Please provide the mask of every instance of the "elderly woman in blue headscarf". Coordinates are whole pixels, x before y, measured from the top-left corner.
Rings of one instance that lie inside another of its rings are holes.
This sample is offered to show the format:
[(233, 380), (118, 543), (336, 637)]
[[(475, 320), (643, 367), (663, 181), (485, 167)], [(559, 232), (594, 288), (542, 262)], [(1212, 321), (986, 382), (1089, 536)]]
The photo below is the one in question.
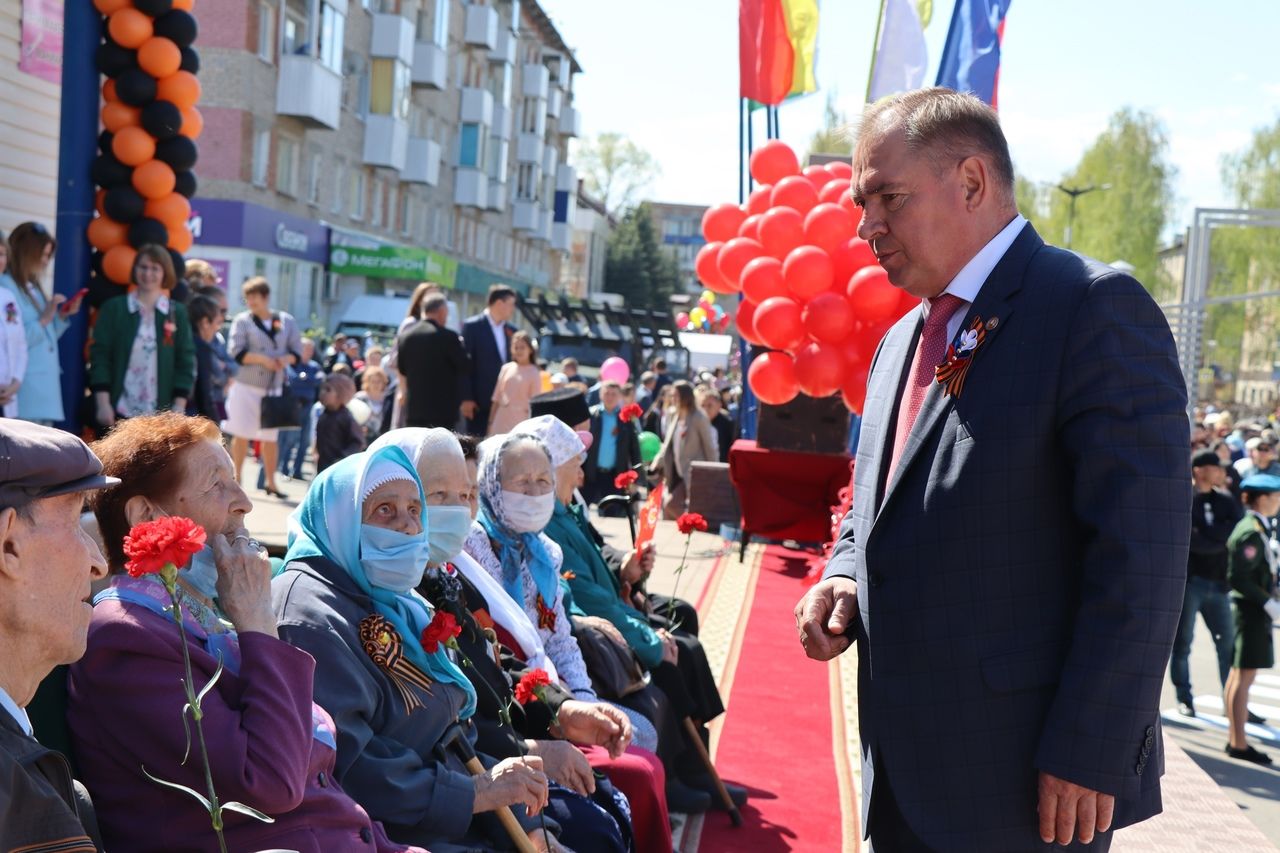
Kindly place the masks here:
[[(511, 841), (491, 812), (508, 805), (537, 850), (563, 850), (535, 815), (547, 804), (547, 780), (538, 757), (512, 758), (499, 762), (480, 754), (485, 773), (472, 777), (462, 755), (474, 746), (475, 691), (444, 643), (428, 653), (419, 639), (434, 617), (431, 605), (415, 591), (429, 558), (424, 494), (414, 467), (402, 450), (391, 447), (348, 457), (318, 476), (289, 522), (289, 548), (282, 573), (271, 584), (280, 637), (316, 658), (315, 696), (337, 723), (337, 763), (333, 772), (347, 792), (383, 823), (392, 839), (426, 846), (434, 852), (511, 849)], [(552, 820), (544, 821), (551, 832), (558, 828)]]

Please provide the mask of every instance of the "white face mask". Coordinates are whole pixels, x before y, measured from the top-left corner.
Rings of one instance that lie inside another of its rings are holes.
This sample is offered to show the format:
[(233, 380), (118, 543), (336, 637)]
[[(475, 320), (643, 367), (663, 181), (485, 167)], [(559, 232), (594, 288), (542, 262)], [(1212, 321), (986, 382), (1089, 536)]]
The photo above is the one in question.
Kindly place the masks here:
[(549, 522), (554, 512), (555, 496), (553, 491), (540, 496), (531, 496), (503, 489), (502, 498), (506, 519), (512, 530), (518, 533), (537, 533), (544, 529)]

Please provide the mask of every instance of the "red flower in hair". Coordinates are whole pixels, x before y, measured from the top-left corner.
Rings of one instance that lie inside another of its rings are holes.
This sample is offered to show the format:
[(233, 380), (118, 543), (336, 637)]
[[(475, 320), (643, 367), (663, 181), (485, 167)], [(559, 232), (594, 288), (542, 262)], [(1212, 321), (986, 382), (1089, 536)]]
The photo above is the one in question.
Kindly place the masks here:
[(421, 642), (424, 649), (429, 653), (435, 653), (441, 644), (451, 647), (456, 645), (455, 638), (460, 635), (462, 630), (452, 614), (441, 610), (437, 610), (431, 622), (422, 633)]
[(615, 488), (622, 490), (626, 490), (636, 483), (638, 479), (638, 473), (633, 470), (628, 470), (620, 473), (615, 477), (614, 484)]
[(643, 409), (638, 403), (631, 403), (623, 407), (620, 411), (619, 416), (619, 420), (624, 423), (630, 422), (633, 418), (637, 418), (643, 416)]
[(149, 574), (159, 573), (167, 566), (171, 565), (176, 569), (181, 569), (188, 564), (192, 555), (202, 550), (206, 541), (206, 531), (189, 518), (174, 516), (167, 516), (135, 525), (124, 539), (123, 548), (128, 561), (125, 567), (129, 575), (136, 578)]
[(521, 677), (514, 690), (514, 695), (517, 702), (523, 706), (536, 699), (543, 700), (545, 691), (538, 689), (551, 684), (548, 673), (542, 669), (534, 669)]
[(682, 534), (689, 535), (696, 530), (703, 532), (708, 531), (708, 525), (705, 518), (700, 513), (683, 513), (678, 518), (676, 522), (679, 530)]

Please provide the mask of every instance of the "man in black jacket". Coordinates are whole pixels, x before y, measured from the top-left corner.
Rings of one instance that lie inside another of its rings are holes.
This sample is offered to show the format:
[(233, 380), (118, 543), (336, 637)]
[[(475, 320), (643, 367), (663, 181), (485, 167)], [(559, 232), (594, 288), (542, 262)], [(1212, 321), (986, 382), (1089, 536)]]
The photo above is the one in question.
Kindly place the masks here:
[(1227, 475), (1223, 462), (1213, 450), (1197, 451), (1191, 460), (1193, 485), (1190, 546), (1187, 582), (1183, 608), (1172, 651), (1169, 673), (1177, 695), (1179, 713), (1188, 717), (1195, 717), (1188, 661), (1194, 633), (1197, 614), (1202, 616), (1214, 639), (1218, 657), (1220, 678), (1224, 687), (1231, 667), (1234, 635), (1227, 581), (1228, 556), (1226, 542), (1242, 515), (1241, 504), (1226, 491)]
[(397, 342), (397, 369), (406, 384), (406, 425), (412, 427), (438, 427), (453, 429), (458, 423), (463, 396), (463, 383), (471, 370), (471, 361), (458, 335), (445, 326), (449, 305), (443, 295), (436, 294), (427, 298), (423, 307), (424, 319), (402, 332)]

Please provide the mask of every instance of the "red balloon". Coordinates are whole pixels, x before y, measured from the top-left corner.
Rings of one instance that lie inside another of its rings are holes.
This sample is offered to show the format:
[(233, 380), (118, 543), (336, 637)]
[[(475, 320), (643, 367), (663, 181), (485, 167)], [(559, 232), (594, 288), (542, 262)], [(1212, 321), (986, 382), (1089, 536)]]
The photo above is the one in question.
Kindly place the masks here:
[(834, 179), (835, 176), (822, 165), (811, 165), (802, 170), (802, 175), (808, 179), (813, 185), (815, 189), (820, 191), (827, 183)]
[[(838, 345), (847, 375), (867, 363), (862, 357), (862, 351), (855, 334), (852, 334)], [(856, 332), (856, 322), (854, 326)]]
[(726, 242), (737, 236), (739, 229), (748, 214), (736, 204), (728, 203), (723, 203), (708, 208), (704, 214), (701, 225), (703, 235), (708, 242)]
[(711, 242), (706, 244), (700, 249), (695, 258), (695, 271), (699, 280), (707, 288), (718, 293), (733, 293), (735, 289), (725, 282), (718, 269), (717, 262), (723, 243), (719, 242)]
[(792, 350), (803, 342), (806, 336), (801, 318), (801, 307), (795, 300), (782, 296), (774, 296), (760, 303), (753, 316), (754, 327), (757, 334), (765, 345), (778, 350)]
[(820, 189), (819, 194), (819, 202), (838, 204), (842, 196), (849, 194), (851, 185), (849, 180), (845, 179), (833, 178)]
[(855, 318), (854, 310), (846, 297), (838, 293), (827, 291), (814, 296), (805, 306), (802, 313), (802, 319), (806, 332), (815, 340), (832, 344), (838, 344), (848, 340), (854, 330)]
[(744, 300), (739, 303), (735, 319), (738, 331), (742, 338), (750, 343), (758, 345), (762, 343), (755, 329), (754, 322), (754, 315), (757, 309), (757, 303), (748, 300)]
[(804, 218), (804, 234), (805, 242), (820, 247), (829, 253), (847, 244), (854, 235), (854, 226), (847, 212), (837, 204), (823, 203), (813, 208)]
[(818, 203), (817, 192), (811, 182), (802, 176), (797, 175), (783, 179), (776, 183), (771, 194), (771, 207), (785, 206), (793, 208), (802, 214), (806, 213)]
[(848, 211), (856, 225), (860, 225), (863, 217), (863, 209), (855, 203), (851, 193), (843, 193), (837, 202)]
[(735, 236), (745, 237), (759, 241), (759, 234), (758, 229), (760, 221), (762, 217), (758, 214), (750, 214), (743, 222)]
[(828, 253), (819, 247), (806, 245), (797, 248), (789, 254), (783, 264), (783, 278), (791, 295), (803, 303), (822, 292), (832, 288), (834, 280), (834, 266)]
[(730, 293), (740, 291), (740, 276), (747, 263), (763, 254), (764, 250), (760, 243), (750, 238), (736, 237), (724, 244), (719, 253), (717, 267), (725, 285), (732, 289), (720, 292)]
[(864, 408), (867, 387), (868, 365), (864, 365), (851, 373), (844, 383), (841, 390), (843, 401), (848, 409), (853, 413), (861, 415)]
[(878, 265), (865, 267), (854, 274), (848, 282), (847, 294), (854, 307), (860, 322), (871, 325), (895, 319), (901, 315), (897, 313), (900, 299), (900, 291), (890, 283), (887, 272)]
[(835, 289), (841, 293), (845, 293), (849, 280), (855, 272), (869, 265), (878, 265), (874, 252), (866, 241), (856, 237), (831, 253), (832, 260), (835, 267)]
[(921, 300), (913, 296), (904, 290), (900, 291), (900, 299), (897, 315), (898, 319), (919, 305)]
[[(858, 323), (855, 329), (853, 337), (853, 361), (858, 364), (870, 364), (881, 341), (895, 321), (886, 321), (881, 323), (871, 324)], [(855, 317), (858, 312), (855, 306)]]
[(759, 187), (750, 193), (747, 204), (747, 211), (748, 215), (762, 214), (770, 208), (770, 201), (772, 189), (772, 185), (765, 184)]
[(750, 155), (750, 173), (755, 180), (762, 184), (777, 184), (781, 179), (799, 174), (799, 163), (795, 154), (789, 146), (779, 140), (771, 140)]
[(748, 384), (761, 402), (773, 405), (781, 405), (791, 401), (799, 392), (793, 359), (785, 353), (777, 352), (766, 352), (754, 357), (748, 370)]
[(829, 396), (840, 390), (845, 377), (845, 366), (838, 349), (833, 345), (816, 342), (808, 342), (794, 356), (796, 378), (801, 391), (811, 397), (820, 398)]
[(838, 179), (851, 180), (853, 174), (853, 170), (851, 165), (842, 161), (836, 161), (825, 164), (825, 169)]
[(774, 207), (761, 216), (759, 224), (760, 242), (768, 254), (780, 260), (785, 259), (789, 253), (803, 243), (805, 238), (804, 217), (797, 211), (789, 207)]
[(740, 280), (743, 295), (748, 299), (758, 304), (773, 296), (787, 296), (787, 290), (783, 277), (782, 262), (770, 256), (762, 256), (749, 262), (743, 271)]

